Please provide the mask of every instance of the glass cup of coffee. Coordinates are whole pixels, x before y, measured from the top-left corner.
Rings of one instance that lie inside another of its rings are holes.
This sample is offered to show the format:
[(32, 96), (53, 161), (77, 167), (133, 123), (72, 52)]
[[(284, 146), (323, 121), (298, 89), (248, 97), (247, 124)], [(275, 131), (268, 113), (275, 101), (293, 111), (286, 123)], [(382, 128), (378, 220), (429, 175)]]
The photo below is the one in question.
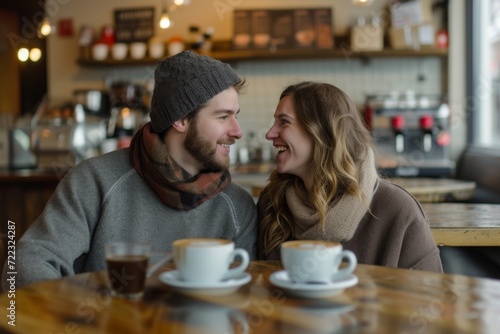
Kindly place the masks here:
[(133, 299), (142, 298), (145, 284), (149, 258), (151, 254), (151, 248), (149, 244), (118, 242), (115, 243), (110, 243), (105, 245), (105, 256), (107, 264), (107, 269), (111, 287), (111, 292), (112, 296)]
[[(323, 283), (327, 284), (347, 276), (353, 272), (357, 265), (357, 259), (354, 253), (348, 250), (344, 250), (340, 243), (324, 241), (310, 240), (297, 240), (284, 242), (281, 247), (281, 257), (283, 265), (291, 281), (295, 283), (307, 284), (311, 283)], [(343, 258), (347, 260), (347, 267), (340, 269)]]
[[(243, 274), (249, 264), (249, 256), (246, 250), (242, 249), (235, 249), (235, 245), (232, 241), (224, 239), (195, 238), (189, 239), (180, 239), (173, 242), (173, 251), (174, 261), (178, 271), (180, 279), (186, 281), (201, 284), (199, 285), (217, 283), (230, 278), (235, 278)], [(239, 257), (240, 263), (231, 269), (231, 264)]]

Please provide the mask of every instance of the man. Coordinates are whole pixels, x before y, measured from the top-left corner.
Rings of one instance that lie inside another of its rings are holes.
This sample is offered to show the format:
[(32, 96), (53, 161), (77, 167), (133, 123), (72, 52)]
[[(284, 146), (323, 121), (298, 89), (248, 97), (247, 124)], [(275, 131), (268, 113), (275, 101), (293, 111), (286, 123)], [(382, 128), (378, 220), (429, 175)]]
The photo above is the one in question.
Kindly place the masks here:
[(17, 287), (33, 282), (86, 272), (105, 270), (104, 244), (113, 241), (149, 242), (155, 251), (170, 250), (175, 239), (195, 237), (223, 238), (233, 240), (236, 247), (246, 249), (252, 258), (256, 258), (256, 241), (257, 235), (256, 208), (250, 195), (232, 182), (228, 169), (230, 146), (243, 135), (235, 116), (239, 113), (238, 92), (243, 83), (229, 65), (208, 57), (186, 51), (158, 63), (155, 73), (155, 86), (152, 100), (151, 121), (135, 134), (130, 147), (84, 161), (68, 172), (49, 201), (43, 213), (26, 232), (18, 243), (16, 257)]

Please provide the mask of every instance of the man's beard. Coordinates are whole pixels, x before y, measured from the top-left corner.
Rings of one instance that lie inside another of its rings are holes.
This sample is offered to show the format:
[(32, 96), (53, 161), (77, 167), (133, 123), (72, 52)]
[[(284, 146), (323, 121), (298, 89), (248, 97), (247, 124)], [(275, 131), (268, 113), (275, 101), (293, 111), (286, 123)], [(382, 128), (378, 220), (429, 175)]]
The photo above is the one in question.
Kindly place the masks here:
[[(196, 122), (193, 122), (190, 127), (189, 127), (184, 145), (185, 149), (207, 170), (218, 172), (227, 170), (230, 165), (229, 156), (225, 161), (221, 161), (217, 159), (217, 146), (213, 147), (211, 143), (199, 135)], [(233, 144), (235, 141), (228, 140), (227, 144)]]

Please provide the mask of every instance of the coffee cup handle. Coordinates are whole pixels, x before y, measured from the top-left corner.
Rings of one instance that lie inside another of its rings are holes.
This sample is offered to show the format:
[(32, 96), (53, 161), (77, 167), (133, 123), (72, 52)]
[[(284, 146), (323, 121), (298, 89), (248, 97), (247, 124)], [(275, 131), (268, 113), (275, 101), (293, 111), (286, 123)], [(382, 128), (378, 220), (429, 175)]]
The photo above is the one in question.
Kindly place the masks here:
[(146, 277), (149, 278), (162, 266), (172, 259), (173, 255), (170, 251), (162, 256), (162, 258), (155, 263), (151, 265), (148, 269), (146, 273)]
[(241, 259), (241, 263), (236, 267), (228, 270), (228, 272), (224, 275), (223, 280), (232, 278), (236, 277), (240, 275), (245, 271), (249, 264), (249, 256), (247, 251), (243, 249), (239, 248), (232, 251), (229, 256), (229, 261), (228, 265), (234, 262), (238, 255)]
[(343, 250), (338, 256), (342, 259), (341, 260), (345, 258), (347, 259), (348, 265), (347, 267), (340, 270), (334, 274), (335, 279), (339, 278), (344, 277), (352, 273), (355, 269), (357, 265), (357, 259), (355, 255), (352, 251), (347, 250)]

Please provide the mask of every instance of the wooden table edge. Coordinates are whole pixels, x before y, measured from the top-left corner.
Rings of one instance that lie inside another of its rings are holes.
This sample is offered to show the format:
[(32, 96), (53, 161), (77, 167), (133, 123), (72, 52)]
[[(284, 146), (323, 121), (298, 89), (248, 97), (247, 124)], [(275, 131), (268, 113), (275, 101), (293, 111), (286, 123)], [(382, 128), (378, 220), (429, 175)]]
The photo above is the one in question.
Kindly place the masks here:
[(439, 246), (500, 246), (500, 230), (497, 228), (463, 228), (459, 229), (451, 228), (430, 228), (435, 242)]

